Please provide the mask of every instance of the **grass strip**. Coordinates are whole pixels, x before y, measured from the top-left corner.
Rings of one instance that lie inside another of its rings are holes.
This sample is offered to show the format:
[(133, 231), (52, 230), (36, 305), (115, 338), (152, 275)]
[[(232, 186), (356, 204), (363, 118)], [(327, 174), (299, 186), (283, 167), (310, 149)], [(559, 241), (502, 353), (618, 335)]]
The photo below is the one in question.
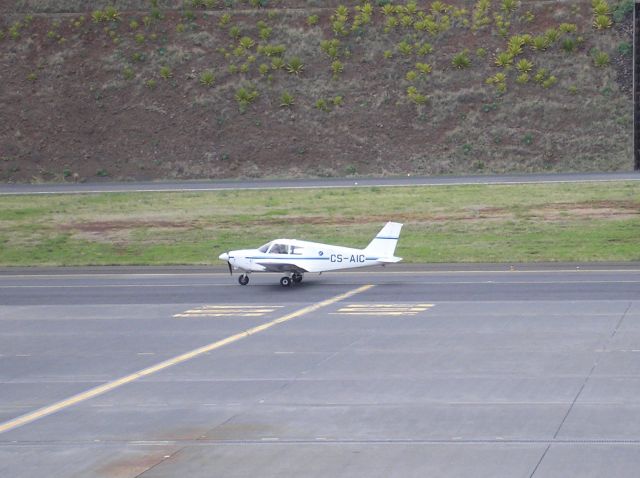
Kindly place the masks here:
[(636, 182), (611, 182), (607, 183), (444, 186), (440, 187), (364, 188), (293, 190), (265, 190), (170, 193), (132, 193), (4, 197), (0, 199), (0, 266), (218, 264), (217, 256), (221, 251), (257, 246), (276, 237), (289, 237), (363, 248), (388, 219), (405, 223), (397, 253), (409, 262), (640, 261), (640, 184)]

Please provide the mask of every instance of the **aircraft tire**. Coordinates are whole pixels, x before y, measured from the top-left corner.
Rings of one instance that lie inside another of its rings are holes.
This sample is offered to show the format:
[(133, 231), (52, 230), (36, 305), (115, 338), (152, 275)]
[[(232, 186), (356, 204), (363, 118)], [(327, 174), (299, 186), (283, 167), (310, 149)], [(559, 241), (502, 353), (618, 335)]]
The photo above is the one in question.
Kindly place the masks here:
[(238, 278), (238, 280), (239, 284), (244, 286), (248, 284), (249, 282), (249, 276), (245, 274), (241, 274)]
[(280, 279), (280, 282), (281, 286), (286, 287), (292, 286), (291, 285), (292, 281), (290, 277), (285, 276)]
[(294, 284), (298, 284), (302, 282), (303, 278), (302, 274), (293, 274), (291, 278)]

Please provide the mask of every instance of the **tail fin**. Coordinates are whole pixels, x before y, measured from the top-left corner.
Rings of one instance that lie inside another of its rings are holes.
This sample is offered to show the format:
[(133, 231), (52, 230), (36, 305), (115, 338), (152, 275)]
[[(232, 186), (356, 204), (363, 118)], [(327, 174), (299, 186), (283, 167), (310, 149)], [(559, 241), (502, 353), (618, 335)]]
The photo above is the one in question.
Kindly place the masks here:
[(402, 223), (388, 222), (364, 250), (367, 256), (373, 256), (387, 259), (391, 262), (398, 262), (393, 259), (401, 260), (398, 258), (394, 258), (395, 249), (401, 232)]

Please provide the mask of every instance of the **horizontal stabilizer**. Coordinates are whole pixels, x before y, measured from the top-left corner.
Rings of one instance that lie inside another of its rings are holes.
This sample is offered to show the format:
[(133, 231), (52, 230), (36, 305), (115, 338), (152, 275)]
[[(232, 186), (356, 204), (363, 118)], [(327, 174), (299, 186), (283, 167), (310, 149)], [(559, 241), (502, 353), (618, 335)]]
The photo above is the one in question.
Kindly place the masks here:
[(388, 257), (378, 258), (377, 261), (383, 263), (396, 263), (402, 261), (402, 259), (401, 257), (391, 256), (393, 257)]

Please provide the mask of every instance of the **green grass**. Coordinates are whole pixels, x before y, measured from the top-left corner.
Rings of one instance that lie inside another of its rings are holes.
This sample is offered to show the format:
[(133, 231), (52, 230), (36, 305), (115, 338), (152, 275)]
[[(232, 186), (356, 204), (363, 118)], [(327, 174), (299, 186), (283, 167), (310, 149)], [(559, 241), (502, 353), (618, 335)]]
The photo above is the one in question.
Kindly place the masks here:
[(568, 261), (623, 261), (640, 260), (640, 182), (612, 183), (525, 185), (487, 185), (431, 187), (239, 191), (172, 193), (134, 193), (3, 197), (0, 213), (0, 266), (142, 264), (216, 264), (218, 254), (225, 250), (257, 246), (275, 237), (291, 237), (363, 248), (388, 219), (405, 223), (397, 252), (407, 262), (489, 262)]

